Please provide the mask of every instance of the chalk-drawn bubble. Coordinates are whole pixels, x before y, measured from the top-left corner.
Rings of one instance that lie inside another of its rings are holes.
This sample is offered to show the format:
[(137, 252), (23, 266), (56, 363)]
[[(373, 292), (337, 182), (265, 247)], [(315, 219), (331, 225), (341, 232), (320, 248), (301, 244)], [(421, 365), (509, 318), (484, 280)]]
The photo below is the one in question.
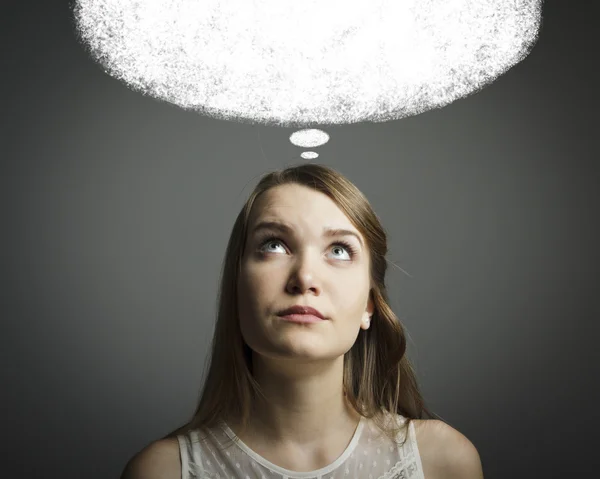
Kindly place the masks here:
[(319, 156), (318, 153), (310, 151), (311, 152), (303, 152), (300, 156), (304, 159), (314, 159), (318, 157)]
[(315, 129), (305, 129), (293, 133), (289, 138), (291, 143), (297, 146), (305, 147), (309, 148), (321, 146), (329, 141), (329, 135), (325, 132), (321, 130)]
[(268, 0), (75, 0), (74, 14), (79, 37), (95, 60), (110, 74), (136, 91), (215, 118), (245, 122), (299, 127), (362, 122), (382, 122), (417, 114), (446, 105), (479, 90), (526, 57), (536, 41), (541, 20), (541, 0), (310, 0), (294, 1)]

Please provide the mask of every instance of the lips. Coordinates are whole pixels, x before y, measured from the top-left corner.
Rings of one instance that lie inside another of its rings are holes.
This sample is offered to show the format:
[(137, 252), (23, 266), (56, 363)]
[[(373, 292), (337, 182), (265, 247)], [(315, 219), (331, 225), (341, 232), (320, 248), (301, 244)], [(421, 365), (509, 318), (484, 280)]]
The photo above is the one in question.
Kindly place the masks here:
[(276, 313), (280, 316), (284, 316), (293, 314), (297, 314), (312, 315), (317, 317), (321, 319), (325, 319), (323, 315), (317, 310), (311, 307), (298, 305), (296, 305)]

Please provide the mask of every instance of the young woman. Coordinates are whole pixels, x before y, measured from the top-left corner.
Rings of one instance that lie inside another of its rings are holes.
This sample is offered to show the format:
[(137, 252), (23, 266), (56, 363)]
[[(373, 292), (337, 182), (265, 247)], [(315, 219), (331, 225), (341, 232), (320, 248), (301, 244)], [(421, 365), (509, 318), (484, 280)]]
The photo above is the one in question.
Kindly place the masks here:
[(122, 479), (254, 478), (282, 479), (287, 478), (346, 478), (483, 479), (480, 457), (470, 440), (425, 408), (410, 361), (406, 356), (405, 330), (388, 304), (385, 281), (387, 244), (386, 232), (365, 196), (344, 176), (325, 166), (307, 163), (263, 176), (235, 221), (225, 255), (217, 320), (208, 372), (196, 412), (185, 425), (144, 448), (128, 462)]

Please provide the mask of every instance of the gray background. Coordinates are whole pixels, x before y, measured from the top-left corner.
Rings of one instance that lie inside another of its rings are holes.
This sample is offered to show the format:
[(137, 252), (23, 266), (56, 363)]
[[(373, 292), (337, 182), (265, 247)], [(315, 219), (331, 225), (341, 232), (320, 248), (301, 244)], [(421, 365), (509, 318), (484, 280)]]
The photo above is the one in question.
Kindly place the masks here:
[[(147, 444), (177, 427), (194, 411), (214, 322), (218, 275), (233, 221), (251, 189), (266, 170), (304, 161), (287, 138), (295, 129), (251, 125), (210, 119), (140, 95), (104, 73), (76, 40), (67, 2), (3, 2), (0, 8), (2, 84), (1, 132), (2, 265), (1, 380), (3, 477), (117, 478), (129, 458)], [(592, 427), (598, 425), (597, 350), (599, 235), (597, 84), (598, 39), (590, 2), (546, 2), (541, 35), (530, 56), (482, 91), (447, 107), (403, 120), (324, 128), (332, 137), (314, 162), (328, 164), (349, 177), (369, 198), (389, 233), (390, 259), (411, 276), (390, 267), (388, 281), (392, 306), (410, 333), (409, 351), (428, 405), (477, 445), (487, 478), (577, 477), (598, 461)]]

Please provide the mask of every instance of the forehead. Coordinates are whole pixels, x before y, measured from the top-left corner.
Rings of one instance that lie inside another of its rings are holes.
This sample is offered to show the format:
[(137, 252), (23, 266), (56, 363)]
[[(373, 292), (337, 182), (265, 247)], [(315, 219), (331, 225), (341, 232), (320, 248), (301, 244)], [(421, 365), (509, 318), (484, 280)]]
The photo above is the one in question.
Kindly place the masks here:
[(249, 220), (250, 230), (258, 221), (278, 219), (290, 224), (312, 226), (319, 229), (323, 226), (335, 228), (345, 228), (358, 232), (344, 213), (335, 203), (332, 199), (325, 194), (302, 185), (292, 184), (286, 184), (269, 189), (258, 198), (254, 204)]

